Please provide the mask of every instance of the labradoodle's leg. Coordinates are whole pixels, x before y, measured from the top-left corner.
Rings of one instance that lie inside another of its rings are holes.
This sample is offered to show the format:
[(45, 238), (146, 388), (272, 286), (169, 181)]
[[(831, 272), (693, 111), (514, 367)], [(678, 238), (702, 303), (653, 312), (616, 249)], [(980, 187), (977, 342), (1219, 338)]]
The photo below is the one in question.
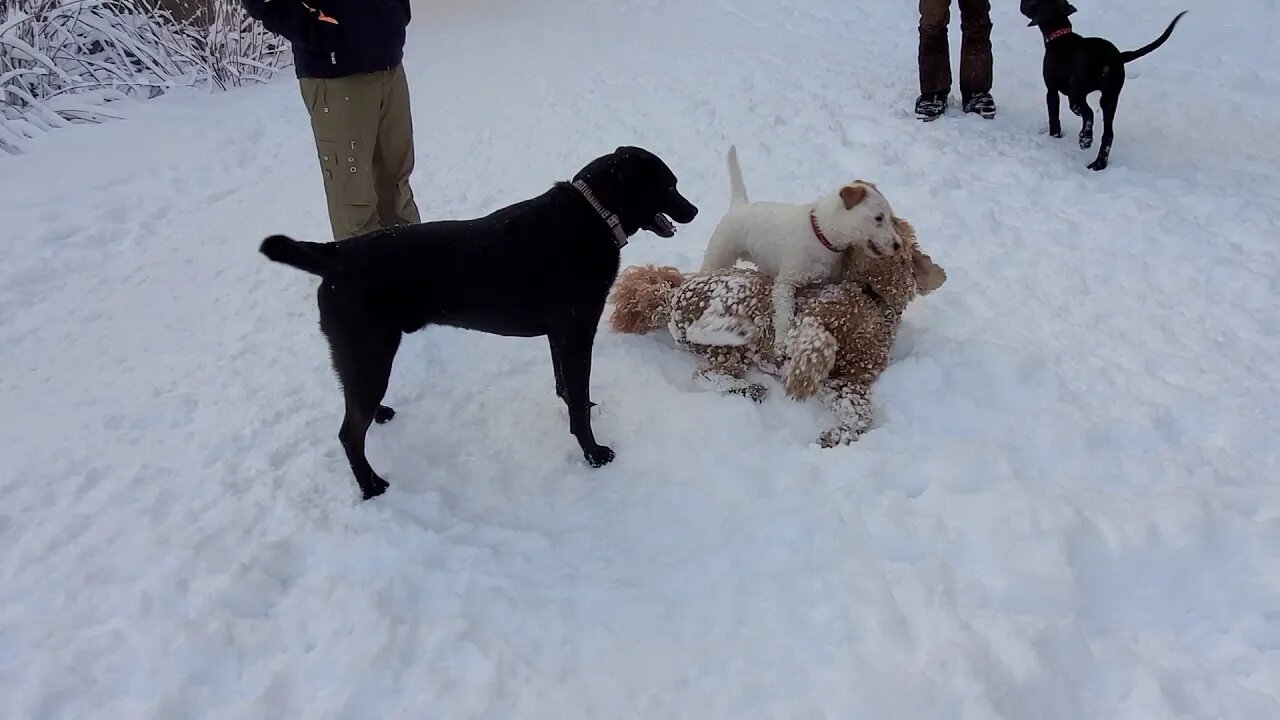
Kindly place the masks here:
[(735, 347), (700, 348), (697, 352), (708, 361), (694, 374), (695, 383), (701, 387), (726, 394), (741, 395), (755, 402), (762, 402), (767, 394), (767, 388), (763, 385), (744, 380), (748, 366), (743, 349)]
[(823, 382), (822, 399), (835, 417), (836, 425), (822, 433), (819, 439), (821, 445), (828, 448), (853, 442), (870, 428), (873, 418), (873, 408), (871, 403), (869, 386), (844, 379)]
[(803, 317), (792, 329), (786, 339), (787, 346), (785, 353), (789, 359), (785, 376), (785, 387), (788, 396), (794, 399), (802, 399), (810, 397), (817, 391), (834, 367), (839, 346), (837, 340), (816, 320), (810, 317)]

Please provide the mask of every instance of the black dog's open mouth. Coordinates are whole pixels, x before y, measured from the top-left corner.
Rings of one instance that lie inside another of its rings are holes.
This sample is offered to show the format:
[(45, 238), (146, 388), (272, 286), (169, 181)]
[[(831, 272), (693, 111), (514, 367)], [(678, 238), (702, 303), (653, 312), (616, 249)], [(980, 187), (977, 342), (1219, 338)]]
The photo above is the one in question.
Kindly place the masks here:
[(676, 232), (676, 227), (671, 219), (662, 213), (657, 213), (652, 223), (646, 226), (647, 229), (663, 238), (669, 238), (674, 236)]
[(693, 221), (698, 213), (697, 208), (680, 194), (672, 191), (671, 195), (664, 205), (666, 212), (660, 211), (655, 214), (653, 221), (644, 227), (662, 238), (669, 238), (674, 236), (676, 232), (676, 227), (675, 223), (686, 224)]

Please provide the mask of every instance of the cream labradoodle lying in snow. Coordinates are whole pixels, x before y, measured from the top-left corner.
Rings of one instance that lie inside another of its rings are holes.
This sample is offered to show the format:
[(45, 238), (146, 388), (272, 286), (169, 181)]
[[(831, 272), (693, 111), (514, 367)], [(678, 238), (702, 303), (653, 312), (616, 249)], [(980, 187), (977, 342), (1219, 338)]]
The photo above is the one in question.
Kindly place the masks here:
[(824, 432), (818, 441), (825, 447), (851, 442), (871, 426), (870, 388), (888, 362), (902, 312), (913, 298), (937, 290), (945, 281), (947, 274), (919, 249), (913, 227), (903, 219), (893, 219), (904, 242), (900, 252), (877, 257), (855, 249), (845, 253), (838, 282), (802, 287), (795, 296), (795, 319), (780, 354), (773, 341), (772, 281), (758, 271), (740, 268), (685, 274), (670, 266), (632, 266), (623, 271), (613, 287), (611, 325), (616, 332), (641, 334), (667, 326), (677, 343), (705, 359), (696, 376), (715, 387), (759, 401), (764, 398), (766, 387), (744, 380), (748, 370), (754, 366), (782, 380), (788, 396), (800, 400), (819, 393), (838, 421), (836, 426)]

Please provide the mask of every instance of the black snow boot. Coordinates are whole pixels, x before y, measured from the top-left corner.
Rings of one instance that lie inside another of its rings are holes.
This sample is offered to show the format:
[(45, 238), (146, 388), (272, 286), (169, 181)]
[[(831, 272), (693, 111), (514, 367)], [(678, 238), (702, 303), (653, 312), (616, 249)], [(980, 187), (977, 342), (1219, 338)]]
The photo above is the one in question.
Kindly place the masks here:
[(991, 119), (995, 117), (996, 113), (996, 106), (990, 93), (975, 93), (963, 99), (963, 110), (967, 113), (976, 113), (987, 119)]
[(917, 100), (915, 106), (915, 112), (918, 119), (927, 122), (935, 120), (944, 114), (948, 103), (948, 93), (944, 92), (922, 94)]

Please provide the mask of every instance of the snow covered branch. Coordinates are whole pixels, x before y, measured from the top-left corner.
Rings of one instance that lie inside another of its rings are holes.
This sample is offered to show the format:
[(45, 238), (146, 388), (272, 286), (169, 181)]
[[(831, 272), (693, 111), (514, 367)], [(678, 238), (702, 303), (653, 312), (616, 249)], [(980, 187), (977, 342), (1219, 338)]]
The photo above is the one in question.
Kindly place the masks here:
[(37, 133), (79, 122), (98, 122), (119, 116), (105, 105), (127, 98), (150, 98), (176, 87), (206, 86), (218, 90), (266, 79), (291, 62), (288, 47), (246, 16), (237, 0), (206, 0), (191, 17), (179, 21), (156, 0), (0, 0), (0, 151), (18, 154)]

